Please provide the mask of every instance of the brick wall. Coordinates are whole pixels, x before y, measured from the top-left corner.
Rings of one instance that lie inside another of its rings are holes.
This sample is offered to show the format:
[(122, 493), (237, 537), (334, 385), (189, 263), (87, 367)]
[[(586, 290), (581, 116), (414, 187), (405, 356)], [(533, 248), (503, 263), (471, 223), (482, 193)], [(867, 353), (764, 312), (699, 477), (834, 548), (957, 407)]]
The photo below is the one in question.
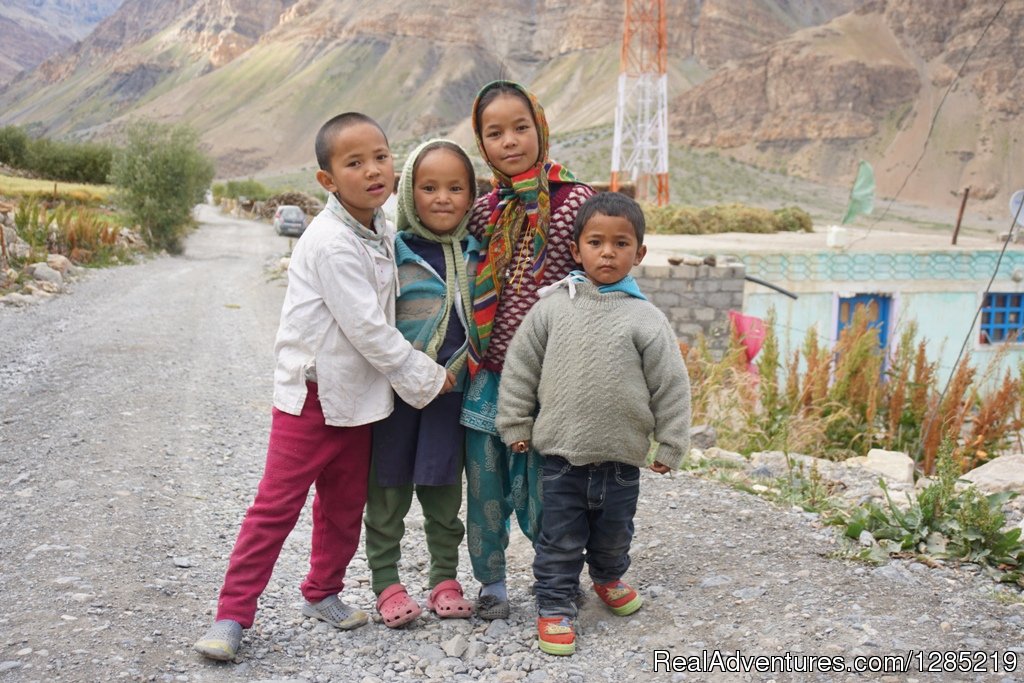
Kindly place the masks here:
[(644, 294), (667, 316), (680, 340), (692, 346), (696, 344), (699, 335), (703, 334), (712, 352), (718, 357), (727, 349), (729, 341), (729, 310), (742, 311), (745, 269), (742, 264), (731, 263), (727, 266), (715, 267), (706, 265), (650, 266), (637, 266), (631, 271)]

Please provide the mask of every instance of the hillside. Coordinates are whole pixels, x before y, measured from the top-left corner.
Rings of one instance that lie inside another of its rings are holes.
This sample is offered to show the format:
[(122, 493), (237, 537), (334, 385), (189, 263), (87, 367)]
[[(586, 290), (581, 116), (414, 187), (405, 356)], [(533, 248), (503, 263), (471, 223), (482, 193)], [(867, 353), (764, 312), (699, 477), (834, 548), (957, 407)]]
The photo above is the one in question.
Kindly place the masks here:
[[(722, 151), (737, 159), (804, 178), (846, 185), (852, 178), (859, 158), (873, 162), (879, 188), (891, 195), (910, 176), (900, 198), (950, 205), (957, 202), (956, 194), (970, 185), (972, 202), (989, 200), (1002, 209), (1013, 191), (1024, 184), (1018, 171), (1022, 132), (1024, 45), (1024, 0), (1008, 0), (995, 22), (991, 22), (1002, 2), (949, 0), (939, 9), (924, 11), (912, 0), (875, 2), (819, 27), (804, 29), (756, 53), (724, 66), (698, 86), (678, 95), (671, 104), (670, 123), (676, 140), (685, 145)], [(937, 118), (935, 113), (947, 90), (951, 90)]]
[[(521, 2), (423, 0), (419, 2), (274, 0), (201, 0), (197, 2), (128, 0), (87, 39), (0, 92), (0, 123), (30, 124), (39, 132), (56, 135), (108, 136), (132, 116), (190, 122), (202, 132), (223, 176), (286, 169), (309, 163), (312, 136), (319, 122), (343, 109), (360, 109), (378, 118), (395, 140), (443, 131), (469, 142), (464, 121), (479, 85), (503, 75), (531, 83), (561, 130), (575, 130), (612, 122), (623, 9), (622, 0)], [(799, 28), (825, 21), (859, 4), (853, 0), (759, 0), (753, 4), (734, 0), (671, 2), (672, 88), (680, 91), (700, 82), (730, 58), (764, 48)]]
[(0, 83), (9, 82), (18, 72), (35, 67), (49, 57), (64, 51), (77, 41), (85, 38), (100, 21), (114, 12), (123, 0), (5, 0), (0, 7), (0, 71)]
[[(409, 0), (170, 0), (126, 0), (89, 37), (0, 89), (0, 124), (17, 123), (48, 135), (109, 138), (134, 117), (190, 123), (200, 131), (221, 176), (284, 174), (310, 165), (312, 137), (319, 123), (340, 110), (359, 109), (379, 119), (400, 150), (424, 135), (445, 134), (472, 145), (467, 115), (477, 88), (496, 76), (526, 81), (542, 98), (555, 133), (564, 135), (561, 158), (607, 169), (623, 16), (622, 0), (571, 1)], [(712, 152), (777, 175), (847, 188), (859, 158), (873, 162), (881, 196), (893, 196), (910, 175), (899, 199), (952, 207), (963, 187), (972, 186), (971, 207), (1002, 214), (1010, 192), (1021, 184), (1011, 161), (1020, 144), (1024, 56), (1024, 0), (1007, 0), (998, 19), (985, 31), (1002, 0), (943, 0), (937, 5), (901, 0), (681, 0), (668, 3), (670, 120), (675, 149)], [(940, 101), (975, 44), (969, 64), (945, 102), (930, 138), (928, 131)]]

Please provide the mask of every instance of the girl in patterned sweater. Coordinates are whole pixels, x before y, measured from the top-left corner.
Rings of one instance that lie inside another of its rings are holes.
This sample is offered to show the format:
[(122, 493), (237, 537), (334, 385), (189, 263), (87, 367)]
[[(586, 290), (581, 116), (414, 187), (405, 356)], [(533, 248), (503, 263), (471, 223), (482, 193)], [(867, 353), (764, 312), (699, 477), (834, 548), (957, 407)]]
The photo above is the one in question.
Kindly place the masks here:
[(483, 251), (474, 286), (473, 305), (478, 337), (471, 341), (469, 364), (472, 380), (463, 405), (462, 424), (466, 426), (466, 455), (468, 543), (474, 574), (482, 586), (476, 605), (476, 614), (485, 619), (507, 618), (510, 610), (505, 582), (510, 517), (514, 512), (525, 535), (533, 542), (539, 530), (542, 458), (534, 451), (513, 455), (501, 440), (494, 425), (500, 377), (508, 345), (527, 312), (538, 299), (538, 290), (565, 277), (575, 267), (570, 251), (576, 211), (594, 192), (588, 185), (577, 182), (570, 171), (549, 159), (548, 129), (544, 111), (535, 97), (517, 83), (497, 80), (483, 87), (474, 102), (472, 120), (478, 146), (494, 177), (495, 189), (475, 202), (469, 231), (481, 241)]

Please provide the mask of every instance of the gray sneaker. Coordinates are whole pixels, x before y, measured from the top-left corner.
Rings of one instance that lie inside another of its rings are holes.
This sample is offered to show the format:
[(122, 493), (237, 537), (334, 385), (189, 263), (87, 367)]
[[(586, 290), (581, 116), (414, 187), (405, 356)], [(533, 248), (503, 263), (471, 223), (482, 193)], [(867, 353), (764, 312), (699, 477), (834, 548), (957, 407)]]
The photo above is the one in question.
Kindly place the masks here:
[(367, 623), (369, 618), (367, 613), (345, 605), (336, 595), (332, 595), (317, 603), (306, 603), (302, 609), (302, 614), (325, 622), (337, 628), (344, 630), (354, 629)]
[(208, 658), (219, 661), (228, 661), (234, 659), (240, 645), (243, 629), (238, 622), (231, 620), (221, 620), (215, 622), (202, 638), (194, 644), (194, 650)]

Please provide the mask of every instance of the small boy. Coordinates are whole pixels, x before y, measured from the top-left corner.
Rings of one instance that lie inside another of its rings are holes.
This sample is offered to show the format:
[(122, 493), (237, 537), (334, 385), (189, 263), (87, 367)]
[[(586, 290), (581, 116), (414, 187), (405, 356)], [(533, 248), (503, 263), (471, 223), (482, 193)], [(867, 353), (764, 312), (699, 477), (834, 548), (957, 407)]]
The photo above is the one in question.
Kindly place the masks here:
[(499, 391), (497, 429), (513, 451), (525, 453), (531, 445), (546, 458), (543, 467), (543, 514), (534, 563), (539, 648), (548, 654), (569, 655), (575, 652), (574, 624), (580, 572), (586, 559), (597, 596), (618, 616), (630, 615), (642, 606), (641, 596), (621, 579), (630, 565), (629, 552), (638, 497), (641, 466), (645, 466), (651, 438), (659, 444), (650, 469), (661, 475), (678, 466), (689, 449), (690, 391), (688, 376), (676, 338), (665, 315), (647, 301), (628, 272), (645, 257), (643, 212), (635, 201), (617, 192), (593, 195), (578, 211), (570, 253), (583, 269), (540, 291), (542, 297), (527, 315), (509, 347)]
[(367, 491), (372, 424), (393, 412), (393, 392), (418, 409), (452, 387), (455, 377), (423, 353), (414, 349), (395, 326), (396, 280), (393, 243), (394, 231), (380, 209), (391, 193), (394, 178), (392, 157), (385, 134), (372, 118), (350, 111), (326, 121), (316, 136), (317, 180), (330, 194), (326, 208), (312, 221), (293, 250), (275, 348), (274, 407), (264, 474), (241, 526), (220, 592), (215, 623), (193, 648), (202, 655), (215, 660), (234, 659), (244, 630), (254, 622), (258, 599), (268, 583), (284, 541), (295, 525), (312, 486), (317, 487), (313, 503), (310, 570), (300, 589), (306, 601), (301, 613), (347, 631), (367, 623), (368, 615), (339, 600), (346, 569), (358, 546)]

